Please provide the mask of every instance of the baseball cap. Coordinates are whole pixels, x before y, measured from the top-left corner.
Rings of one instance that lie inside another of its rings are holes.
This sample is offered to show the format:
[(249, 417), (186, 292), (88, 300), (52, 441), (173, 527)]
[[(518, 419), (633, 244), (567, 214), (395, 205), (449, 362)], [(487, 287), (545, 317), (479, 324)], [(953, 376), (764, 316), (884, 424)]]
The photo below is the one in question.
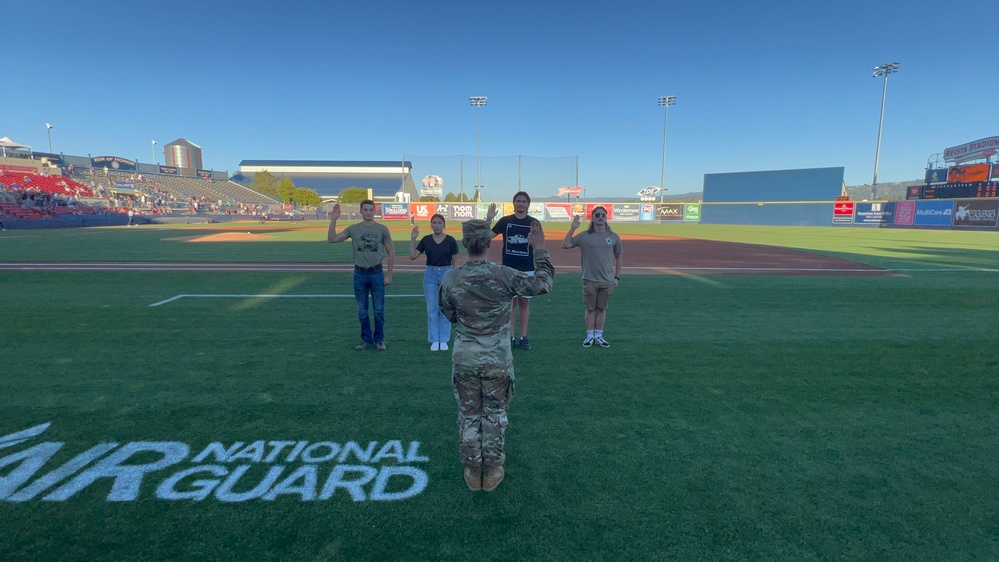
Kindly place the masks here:
[(469, 239), (491, 240), (494, 234), (490, 227), (490, 223), (484, 220), (477, 219), (473, 219), (462, 223), (462, 233), (464, 238)]

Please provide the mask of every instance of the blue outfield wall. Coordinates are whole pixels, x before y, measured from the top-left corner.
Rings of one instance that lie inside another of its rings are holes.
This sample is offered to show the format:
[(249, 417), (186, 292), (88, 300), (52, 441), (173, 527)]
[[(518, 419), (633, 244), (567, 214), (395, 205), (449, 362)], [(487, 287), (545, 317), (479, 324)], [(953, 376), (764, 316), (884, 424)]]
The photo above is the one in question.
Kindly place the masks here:
[(821, 168), (704, 174), (703, 201), (700, 223), (707, 224), (746, 225), (826, 226), (832, 224), (833, 202), (843, 191), (844, 167)]
[(834, 204), (830, 202), (821, 203), (789, 203), (701, 204), (701, 224), (738, 225), (793, 226), (831, 226), (833, 222), (833, 212)]
[(703, 188), (703, 203), (744, 202), (825, 202), (832, 201), (842, 193), (845, 168), (841, 167), (705, 174)]

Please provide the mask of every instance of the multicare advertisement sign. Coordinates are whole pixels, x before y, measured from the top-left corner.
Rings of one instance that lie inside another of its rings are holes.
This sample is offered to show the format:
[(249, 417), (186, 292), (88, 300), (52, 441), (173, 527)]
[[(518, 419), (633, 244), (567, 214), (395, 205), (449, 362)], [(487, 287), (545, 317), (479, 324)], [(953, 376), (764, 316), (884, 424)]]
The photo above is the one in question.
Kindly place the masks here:
[(922, 200), (916, 202), (916, 206), (914, 224), (922, 226), (949, 226), (952, 224), (953, 212), (953, 201), (939, 200)]

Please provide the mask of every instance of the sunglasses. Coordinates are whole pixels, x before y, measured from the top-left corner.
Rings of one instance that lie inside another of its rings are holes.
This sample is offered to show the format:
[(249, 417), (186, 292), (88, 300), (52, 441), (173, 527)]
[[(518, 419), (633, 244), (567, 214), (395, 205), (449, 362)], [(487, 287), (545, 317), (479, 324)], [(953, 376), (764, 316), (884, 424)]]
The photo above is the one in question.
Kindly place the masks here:
[(606, 213), (594, 213), (591, 215), (595, 218), (601, 218), (606, 217)]

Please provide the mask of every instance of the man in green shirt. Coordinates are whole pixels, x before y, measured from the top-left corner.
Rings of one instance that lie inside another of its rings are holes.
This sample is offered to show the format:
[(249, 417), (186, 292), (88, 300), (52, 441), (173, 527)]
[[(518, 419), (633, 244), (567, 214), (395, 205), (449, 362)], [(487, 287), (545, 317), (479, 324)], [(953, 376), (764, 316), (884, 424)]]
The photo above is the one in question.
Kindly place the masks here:
[(533, 249), (534, 275), (488, 261), (486, 256), (493, 234), (488, 221), (470, 220), (462, 224), (463, 243), (468, 252), (468, 260), (445, 274), (439, 290), (439, 307), (444, 316), (453, 323), (457, 323), (453, 352), (453, 381), (458, 408), (460, 451), (466, 483), (471, 490), (493, 491), (504, 478), (505, 446), (505, 431), (508, 424), (507, 411), (514, 392), (514, 373), (509, 334), (513, 297), (543, 294), (551, 291), (554, 273), (545, 244), (544, 233), (539, 222), (533, 221), (528, 239)]
[(582, 343), (583, 347), (591, 347), (595, 343), (602, 347), (610, 347), (610, 343), (603, 337), (606, 313), (610, 298), (619, 282), (622, 264), (622, 246), (620, 237), (610, 229), (607, 219), (607, 210), (602, 206), (593, 207), (591, 223), (587, 230), (577, 235), (574, 234), (580, 223), (580, 216), (574, 215), (571, 226), (562, 243), (561, 248), (566, 249), (577, 247), (581, 248), (581, 265), (585, 313), (586, 337)]
[[(336, 230), (336, 224), (341, 215), (339, 203), (333, 206), (328, 233), (328, 243), (339, 243), (351, 238), (354, 261), (354, 292), (357, 303), (362, 342), (354, 348), (360, 352), (372, 345), (380, 352), (386, 349), (384, 342), (384, 309), (385, 287), (391, 284), (394, 265), (395, 252), (389, 230), (385, 225), (374, 222), (375, 206), (372, 200), (363, 200), (360, 207), (362, 222), (351, 225), (338, 234)], [(370, 326), (368, 294), (370, 294), (374, 317), (374, 329)], [(387, 258), (387, 272), (383, 272), (382, 260)]]

